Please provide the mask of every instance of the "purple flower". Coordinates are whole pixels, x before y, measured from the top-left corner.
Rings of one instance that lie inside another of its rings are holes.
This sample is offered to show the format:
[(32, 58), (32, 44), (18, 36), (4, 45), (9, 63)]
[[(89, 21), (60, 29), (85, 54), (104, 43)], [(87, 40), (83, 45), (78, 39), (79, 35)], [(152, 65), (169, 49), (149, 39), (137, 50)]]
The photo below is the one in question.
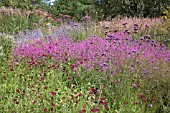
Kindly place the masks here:
[(161, 44), (161, 47), (166, 47), (166, 45), (165, 44)]
[(158, 67), (155, 67), (154, 70), (158, 70)]
[(149, 107), (152, 108), (152, 104), (149, 104)]
[(140, 40), (144, 40), (144, 37), (141, 37)]
[(102, 26), (106, 29), (110, 27), (107, 25)]
[(127, 33), (129, 30), (127, 29), (123, 31), (125, 32), (123, 33)]
[(138, 29), (138, 27), (136, 26), (134, 26), (134, 31), (137, 31)]
[(96, 90), (98, 94), (99, 92), (100, 94), (100, 90)]
[(136, 87), (136, 84), (132, 84), (132, 87)]
[(114, 34), (111, 33), (107, 35), (109, 38), (114, 38)]
[(84, 19), (89, 20), (90, 20), (90, 16), (86, 15), (84, 18)]
[(151, 39), (151, 36), (149, 35), (144, 35), (144, 38), (147, 39)]
[(115, 31), (114, 29), (114, 33), (118, 32), (117, 28)]
[(146, 92), (150, 92), (150, 90), (146, 90)]
[(127, 24), (127, 22), (123, 23), (124, 26), (128, 25)]
[(147, 24), (144, 26), (147, 28), (149, 28), (149, 25)]
[[(152, 73), (148, 71), (148, 66), (152, 63), (153, 66), (156, 62), (160, 60), (160, 62), (167, 61), (164, 63), (167, 63), (170, 59), (169, 54), (169, 50), (165, 48), (161, 48), (161, 47), (160, 43), (154, 42), (154, 45), (158, 46), (157, 47), (151, 46), (149, 42), (148, 44), (146, 41), (142, 41), (141, 39), (135, 39), (131, 36), (127, 35), (127, 33), (120, 32), (110, 33), (105, 37), (107, 38), (103, 38), (96, 36), (90, 36), (88, 39), (84, 40), (79, 40), (75, 42), (75, 40), (70, 37), (69, 38), (67, 34), (64, 35), (65, 32), (57, 33), (58, 37), (53, 37), (49, 39), (44, 41), (44, 39), (30, 39), (31, 43), (27, 43), (23, 42), (13, 49), (13, 55), (16, 57), (24, 56), (26, 58), (33, 58), (36, 62), (37, 58), (41, 62), (41, 58), (45, 58), (45, 57), (49, 56), (54, 59), (58, 62), (58, 61), (75, 60), (76, 64), (71, 66), (70, 68), (77, 71), (79, 69), (79, 65), (83, 66), (85, 69), (89, 70), (97, 67), (99, 68), (95, 70), (100, 71), (104, 70), (107, 72), (111, 69), (112, 69), (113, 73), (115, 74), (119, 72), (125, 64), (126, 66), (128, 61), (131, 65), (131, 63), (130, 63), (133, 58), (137, 59), (142, 60), (139, 64), (143, 63), (143, 64), (147, 66), (140, 72), (148, 74)], [(115, 62), (111, 62), (111, 66), (114, 66), (114, 68), (108, 68), (110, 67), (110, 62), (108, 66), (108, 61), (113, 61)], [(148, 61), (148, 65), (147, 65), (142, 62), (144, 60)], [(136, 84), (132, 84), (133, 88), (138, 86)], [(134, 64), (134, 69), (132, 70), (136, 70), (136, 68)], [(55, 92), (50, 94), (55, 95)], [(149, 40), (150, 43), (152, 40)], [(155, 68), (156, 71), (158, 69), (156, 68)], [(57, 42), (56, 40), (55, 38), (57, 38)], [(79, 63), (82, 62), (84, 63)], [(154, 71), (154, 67), (153, 68)]]

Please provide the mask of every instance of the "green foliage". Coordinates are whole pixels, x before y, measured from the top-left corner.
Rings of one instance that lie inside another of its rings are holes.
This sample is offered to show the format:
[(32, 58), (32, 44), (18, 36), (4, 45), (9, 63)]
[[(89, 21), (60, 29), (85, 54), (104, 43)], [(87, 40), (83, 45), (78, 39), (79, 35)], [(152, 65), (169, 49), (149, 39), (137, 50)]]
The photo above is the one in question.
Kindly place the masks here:
[(23, 30), (31, 28), (31, 24), (29, 27), (28, 24), (30, 24), (28, 18), (26, 18), (22, 16), (4, 16), (0, 18), (1, 23), (0, 24), (0, 32), (1, 32), (5, 33), (4, 32), (9, 33), (18, 32), (16, 31)]
[(86, 0), (88, 1), (80, 0), (59, 0), (55, 2), (54, 6), (52, 6), (52, 14), (56, 15), (57, 17), (60, 14), (64, 14), (69, 15), (73, 17), (74, 17), (79, 20), (82, 19), (83, 16), (88, 15), (92, 16), (93, 18), (95, 15), (95, 13), (94, 0)]
[(167, 8), (164, 13), (165, 15), (165, 19), (170, 19), (170, 6), (168, 7)]
[(3, 5), (0, 9), (0, 22), (1, 20), (0, 27), (0, 32), (3, 33), (11, 34), (21, 32), (19, 31), (24, 31), (28, 29), (31, 30), (36, 29), (38, 27), (47, 27), (46, 24), (50, 22), (52, 25), (56, 25), (57, 24), (54, 19), (50, 18), (50, 16), (47, 12), (40, 10), (36, 10), (32, 11), (28, 10), (21, 11), (20, 9), (16, 9), (9, 7), (3, 7)]
[(28, 16), (18, 15), (12, 15), (10, 16), (2, 14), (0, 17), (0, 22), (1, 20), (0, 27), (0, 32), (5, 33), (9, 33), (9, 34), (18, 32), (19, 31), (25, 31), (27, 29), (31, 29), (35, 28), (34, 23), (38, 23), (38, 17), (37, 19), (36, 15), (30, 15), (27, 17)]
[(9, 7), (18, 8), (27, 10), (31, 10), (36, 8), (35, 4), (41, 4), (41, 0), (1, 0), (0, 2), (0, 6), (4, 6)]
[[(86, 15), (89, 15), (91, 18), (101, 20), (101, 19), (105, 19), (107, 17), (114, 17), (118, 15), (144, 17), (157, 17), (161, 16), (166, 7), (170, 5), (170, 0), (56, 0), (54, 6), (49, 6), (44, 3), (40, 0), (1, 0), (0, 2), (0, 6), (4, 6), (8, 7), (19, 8), (23, 10), (33, 10), (36, 8), (40, 8), (46, 10), (47, 12), (51, 12), (54, 16), (58, 17), (60, 13), (61, 14), (64, 14), (69, 15), (76, 18), (76, 19), (81, 20), (82, 17)], [(37, 4), (39, 4), (39, 6), (34, 6)]]
[(165, 12), (164, 10), (162, 18), (164, 19), (165, 25), (164, 23), (162, 27), (158, 29), (157, 33), (161, 38), (161, 40), (158, 40), (163, 43), (169, 48), (170, 48), (170, 36), (169, 38), (170, 34), (170, 31), (169, 33), (170, 29), (170, 7), (166, 7)]
[(142, 17), (160, 17), (163, 12), (166, 6), (170, 5), (170, 1), (168, 0), (98, 0), (96, 3), (96, 8), (102, 9), (101, 10), (101, 11), (104, 15), (104, 17), (111, 16), (111, 17), (115, 17), (117, 15), (121, 15)]
[(9, 59), (11, 54), (12, 47), (13, 41), (12, 42), (12, 37), (5, 35), (0, 34), (0, 67), (4, 67), (2, 66), (5, 65), (5, 61)]

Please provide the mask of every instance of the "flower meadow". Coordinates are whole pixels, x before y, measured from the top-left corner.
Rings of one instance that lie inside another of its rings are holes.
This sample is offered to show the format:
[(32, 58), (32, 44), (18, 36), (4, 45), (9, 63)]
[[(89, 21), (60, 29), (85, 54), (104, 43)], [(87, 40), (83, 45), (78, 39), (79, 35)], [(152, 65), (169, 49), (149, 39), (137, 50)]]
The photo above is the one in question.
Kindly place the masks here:
[[(16, 37), (12, 38), (2, 37), (0, 43), (0, 54), (1, 65), (0, 74), (0, 111), (3, 113), (59, 113), (166, 113), (170, 112), (170, 52), (168, 42), (168, 38), (165, 44), (155, 36), (160, 26), (163, 27), (165, 22), (159, 23), (154, 21), (162, 22), (158, 19), (151, 20), (147, 19), (130, 19), (126, 18), (122, 19), (114, 26), (114, 22), (119, 20), (114, 20), (111, 22), (95, 23), (89, 21), (90, 17), (86, 16), (87, 20), (83, 23), (72, 22), (70, 23), (64, 23), (57, 27), (53, 26), (46, 29), (22, 32)], [(131, 20), (136, 20), (133, 24)]]

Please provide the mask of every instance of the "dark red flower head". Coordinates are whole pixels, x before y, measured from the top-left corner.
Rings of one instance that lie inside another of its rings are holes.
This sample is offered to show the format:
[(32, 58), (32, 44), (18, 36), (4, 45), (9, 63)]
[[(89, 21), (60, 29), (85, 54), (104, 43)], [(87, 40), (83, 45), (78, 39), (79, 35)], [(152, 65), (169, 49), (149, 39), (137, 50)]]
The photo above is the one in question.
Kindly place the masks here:
[(101, 97), (100, 100), (102, 100), (102, 101), (106, 99), (103, 97)]
[(145, 98), (146, 96), (143, 94), (141, 94), (141, 98)]
[(86, 112), (86, 111), (85, 107), (82, 111), (82, 112)]
[(44, 108), (44, 111), (48, 111), (48, 108)]
[(109, 110), (109, 107), (107, 106), (104, 107), (106, 108), (104, 109)]
[(55, 106), (55, 103), (53, 101), (51, 105), (54, 106)]

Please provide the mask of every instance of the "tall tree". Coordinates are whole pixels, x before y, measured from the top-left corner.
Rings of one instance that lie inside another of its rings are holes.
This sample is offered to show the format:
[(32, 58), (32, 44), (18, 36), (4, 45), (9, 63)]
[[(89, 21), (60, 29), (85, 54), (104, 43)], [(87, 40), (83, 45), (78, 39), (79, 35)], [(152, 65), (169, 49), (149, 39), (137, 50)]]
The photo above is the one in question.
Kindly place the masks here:
[(110, 15), (113, 17), (117, 15), (125, 15), (129, 16), (146, 17), (157, 17), (161, 16), (161, 15), (166, 7), (169, 6), (170, 6), (170, 0), (96, 0), (96, 5), (95, 3), (96, 8), (100, 9), (102, 11), (100, 12), (104, 14), (104, 17), (106, 17)]

